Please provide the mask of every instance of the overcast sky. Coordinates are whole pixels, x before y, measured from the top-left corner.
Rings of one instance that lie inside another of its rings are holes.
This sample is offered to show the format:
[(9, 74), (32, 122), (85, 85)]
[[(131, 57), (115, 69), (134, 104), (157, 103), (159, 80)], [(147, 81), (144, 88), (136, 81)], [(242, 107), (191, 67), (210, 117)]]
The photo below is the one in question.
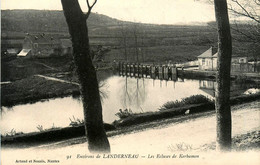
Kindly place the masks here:
[[(213, 6), (201, 2), (197, 0), (133, 0), (98, 0), (98, 1), (94, 8), (93, 7), (93, 12), (97, 12), (115, 18), (122, 20), (132, 21), (145, 23), (168, 24), (189, 24), (193, 22), (206, 22), (211, 21), (215, 19)], [(60, 0), (1, 0), (1, 9), (30, 9), (61, 10), (62, 8)], [(79, 0), (81, 4), (82, 9), (86, 11), (86, 0)]]
[[(208, 2), (211, 0), (98, 0), (98, 1), (94, 8), (93, 7), (93, 12), (99, 13), (115, 18), (122, 20), (146, 23), (165, 24), (192, 24), (195, 22), (207, 22), (215, 20), (214, 10), (214, 6)], [(60, 0), (1, 0), (1, 9), (29, 9), (52, 10), (62, 10), (62, 8)], [(253, 0), (238, 0), (250, 11), (252, 3), (254, 5)], [(83, 11), (87, 11), (86, 0), (79, 0)], [(245, 18), (240, 18), (234, 17), (230, 14), (229, 16), (231, 20), (235, 18), (239, 20), (245, 20)], [(257, 9), (256, 12), (260, 12), (260, 6), (254, 6), (253, 8)], [(228, 0), (228, 4), (233, 1)], [(233, 8), (237, 7), (232, 5)]]

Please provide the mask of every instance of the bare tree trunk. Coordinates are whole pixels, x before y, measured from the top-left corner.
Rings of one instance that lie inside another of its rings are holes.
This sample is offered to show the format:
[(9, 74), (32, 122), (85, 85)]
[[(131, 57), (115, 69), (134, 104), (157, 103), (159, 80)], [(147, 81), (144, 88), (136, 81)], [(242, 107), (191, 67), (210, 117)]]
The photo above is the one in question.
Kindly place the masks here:
[(110, 152), (110, 146), (106, 134), (104, 130), (102, 114), (102, 107), (100, 99), (98, 84), (96, 74), (96, 72), (91, 59), (89, 42), (87, 25), (86, 20), (86, 15), (82, 12), (78, 2), (78, 0), (61, 0), (65, 17), (69, 28), (69, 32), (71, 36), (72, 40), (73, 48), (73, 56), (80, 85), (80, 89), (83, 102), (84, 114), (85, 126), (86, 134), (88, 142), (88, 147), (91, 152)]
[(218, 53), (217, 76), (217, 82), (215, 103), (216, 107), (217, 131), (217, 149), (221, 151), (226, 151), (231, 150), (231, 128), (232, 130), (231, 121), (230, 96), (230, 71), (231, 65), (232, 45), (231, 38), (229, 21), (227, 9), (227, 4), (226, 0), (214, 0), (215, 6), (215, 11), (218, 33)]

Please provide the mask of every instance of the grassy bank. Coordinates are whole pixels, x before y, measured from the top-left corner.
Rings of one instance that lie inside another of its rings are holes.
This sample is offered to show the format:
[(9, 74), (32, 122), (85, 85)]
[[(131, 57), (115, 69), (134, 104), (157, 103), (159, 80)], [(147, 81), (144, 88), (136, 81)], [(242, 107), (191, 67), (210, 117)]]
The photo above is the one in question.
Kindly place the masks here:
[[(121, 127), (139, 124), (147, 122), (169, 118), (190, 114), (198, 113), (201, 112), (212, 111), (215, 109), (215, 105), (211, 103), (199, 103), (201, 104), (197, 104), (183, 105), (182, 107), (165, 109), (161, 111), (157, 112), (150, 112), (138, 114), (133, 114), (123, 119), (114, 122), (115, 127)], [(235, 105), (244, 103), (257, 100), (260, 100), (260, 93), (256, 93), (258, 94), (245, 95), (233, 97), (231, 97), (230, 102), (231, 105)]]
[[(38, 132), (34, 132), (25, 134), (20, 133), (19, 135), (9, 136), (1, 136), (1, 144), (4, 145), (12, 144), (25, 143), (32, 145), (41, 143), (50, 142), (60, 141), (61, 140), (73, 138), (83, 136), (85, 135), (85, 128), (83, 124), (80, 125), (71, 127), (62, 128), (58, 128), (50, 129)], [(115, 129), (116, 128), (112, 125), (105, 123), (104, 122), (104, 127), (106, 131), (110, 131)]]
[(58, 97), (62, 97), (72, 95), (79, 95), (79, 88), (77, 85), (65, 83), (58, 82), (50, 80), (47, 80), (44, 78), (33, 76), (32, 76), (25, 79), (19, 80), (9, 84), (3, 85), (1, 87), (1, 105), (4, 106), (11, 106), (19, 104), (36, 102), (42, 99), (48, 99)]
[(26, 58), (18, 58), (11, 60), (7, 61), (3, 60), (1, 62), (1, 81), (14, 81), (23, 79), (32, 76), (36, 74), (44, 74), (62, 72), (67, 72), (72, 69), (69, 68), (72, 64), (72, 58), (68, 56), (64, 57), (60, 57), (42, 58), (30, 58), (32, 59)]
[[(21, 134), (19, 140), (13, 139), (12, 141), (12, 137), (9, 137), (8, 142), (2, 143), (4, 147), (25, 147), (43, 144), (47, 144), (49, 148), (63, 147), (71, 145), (80, 144), (86, 142), (86, 138), (84, 133), (84, 129), (84, 126), (65, 128), (61, 131), (61, 130), (57, 132), (58, 135), (63, 131), (65, 132), (71, 129), (74, 129), (78, 131), (75, 135), (80, 135), (78, 136), (74, 136), (74, 134), (69, 132), (66, 133), (65, 137), (72, 136), (76, 138), (62, 138), (62, 136), (59, 136), (60, 140), (55, 139), (56, 130), (52, 130), (46, 133), (42, 132), (38, 132), (33, 134), (29, 134), (27, 138), (25, 133), (23, 136), (27, 141), (21, 139)], [(117, 127), (116, 129), (111, 125), (105, 125), (107, 132), (107, 136), (109, 137), (126, 134), (133, 132), (139, 132), (144, 131), (148, 129), (155, 128), (159, 128), (166, 127), (173, 124), (195, 119), (212, 115), (214, 115), (215, 111), (210, 111), (201, 113), (196, 113), (189, 115), (181, 115), (174, 117), (166, 119), (153, 121), (137, 124), (127, 126)], [(259, 107), (258, 102), (256, 101), (254, 102), (246, 103), (238, 105), (232, 106), (232, 111), (240, 110), (247, 108), (255, 108)], [(214, 144), (208, 144), (201, 147), (203, 149), (210, 148), (209, 146), (214, 147)], [(45, 139), (42, 141), (36, 140), (31, 138), (41, 138)], [(239, 144), (242, 142), (233, 140), (234, 143)], [(55, 141), (59, 141), (60, 142), (51, 144), (48, 142), (53, 142)], [(244, 138), (238, 138), (240, 139), (246, 139)], [(47, 137), (51, 136), (54, 138)], [(243, 141), (245, 142), (247, 141), (243, 140)], [(34, 143), (31, 142), (34, 141)]]
[[(259, 131), (254, 131), (246, 133), (247, 134), (238, 135), (232, 138), (232, 151), (241, 151), (256, 150), (260, 150), (260, 131), (258, 130)], [(206, 151), (215, 150), (216, 148), (216, 142), (210, 144), (206, 144), (200, 147), (200, 151), (201, 150), (205, 152)]]
[(209, 104), (213, 105), (214, 103), (214, 101), (210, 99), (203, 95), (192, 95), (192, 96), (184, 98), (180, 101), (176, 100), (177, 101), (171, 101), (167, 102), (160, 107), (159, 109), (160, 111), (164, 110), (168, 110), (168, 109), (184, 107), (188, 105), (201, 104)]
[[(56, 81), (46, 79), (41, 77), (35, 76), (29, 76), (29, 77), (14, 81), (12, 83), (1, 85), (1, 106), (13, 106), (19, 104), (33, 103), (39, 101), (43, 99), (49, 99), (53, 98), (71, 96), (69, 95), (75, 96), (79, 96), (80, 92), (79, 91), (79, 86), (74, 84), (64, 83)], [(70, 74), (70, 72), (56, 72), (54, 73), (43, 74), (46, 76), (64, 80), (67, 82), (78, 82), (76, 74)], [(109, 68), (100, 68), (97, 72), (97, 77), (99, 81), (101, 81), (107, 78), (112, 75), (113, 75), (113, 71)]]

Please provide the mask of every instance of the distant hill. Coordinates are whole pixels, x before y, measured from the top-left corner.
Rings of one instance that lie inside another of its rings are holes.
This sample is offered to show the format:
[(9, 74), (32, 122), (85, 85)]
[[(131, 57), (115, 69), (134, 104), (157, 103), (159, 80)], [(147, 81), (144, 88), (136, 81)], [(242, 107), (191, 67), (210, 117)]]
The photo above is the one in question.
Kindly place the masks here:
[[(92, 13), (88, 19), (88, 23), (90, 42), (91, 45), (100, 45), (112, 48), (107, 57), (111, 61), (115, 59), (124, 60), (126, 57), (125, 53), (127, 48), (128, 60), (135, 61), (138, 53), (146, 61), (154, 62), (159, 61), (165, 61), (169, 60), (178, 62), (188, 61), (198, 59), (196, 57), (212, 46), (217, 46), (217, 33), (215, 21), (208, 23), (208, 26), (202, 25), (193, 26), (189, 25), (162, 25), (135, 23), (122, 21), (100, 14)], [(21, 49), (25, 33), (51, 33), (60, 37), (69, 38), (68, 30), (63, 11), (37, 10), (1, 10), (1, 44), (2, 50), (13, 48)], [(259, 54), (255, 45), (245, 39), (242, 34), (232, 32), (233, 41), (233, 55), (253, 57)], [(250, 31), (250, 27), (244, 27), (245, 32)], [(126, 41), (126, 50), (124, 47), (124, 38)], [(134, 39), (136, 35), (137, 40)]]
[[(2, 10), (1, 13), (1, 19), (2, 17), (1, 25), (2, 31), (6, 31), (27, 32), (68, 32), (68, 30), (64, 15), (63, 16), (63, 11), (38, 10)], [(89, 16), (88, 25), (91, 29), (92, 28), (103, 26), (111, 26), (118, 25), (119, 21), (117, 20), (104, 15), (93, 13)]]

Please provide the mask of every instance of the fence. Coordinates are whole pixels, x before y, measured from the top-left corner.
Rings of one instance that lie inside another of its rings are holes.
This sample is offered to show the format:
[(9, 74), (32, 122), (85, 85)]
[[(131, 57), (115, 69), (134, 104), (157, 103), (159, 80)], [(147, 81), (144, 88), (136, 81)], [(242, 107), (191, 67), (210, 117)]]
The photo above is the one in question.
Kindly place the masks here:
[(254, 64), (246, 63), (242, 63), (240, 64), (231, 64), (231, 72), (242, 72), (249, 73), (260, 72), (260, 64)]

